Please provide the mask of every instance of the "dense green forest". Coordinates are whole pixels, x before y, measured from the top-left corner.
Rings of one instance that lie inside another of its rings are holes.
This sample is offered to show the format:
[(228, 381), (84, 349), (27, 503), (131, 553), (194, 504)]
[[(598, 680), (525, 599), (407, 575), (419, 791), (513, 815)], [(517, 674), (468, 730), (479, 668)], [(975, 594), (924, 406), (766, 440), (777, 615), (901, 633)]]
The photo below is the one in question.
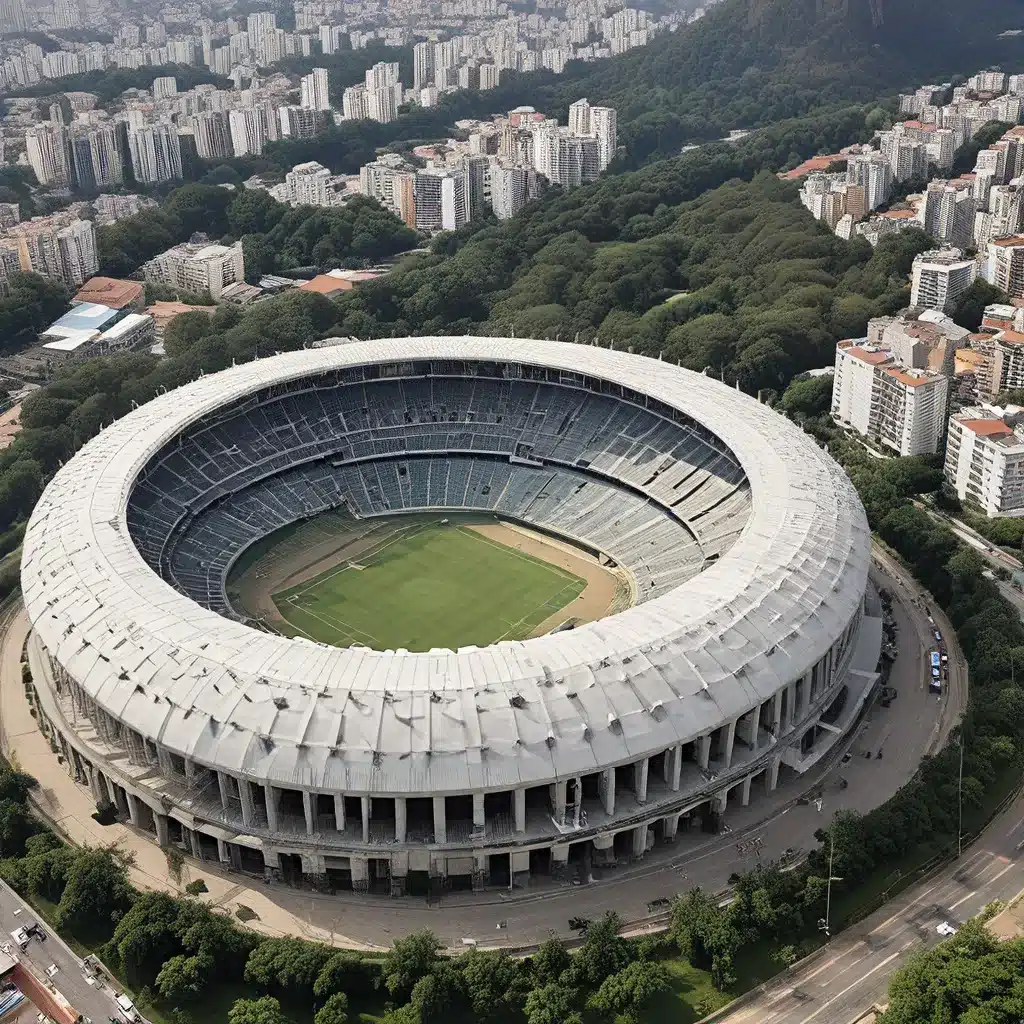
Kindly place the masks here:
[(192, 184), (176, 189), (160, 208), (148, 209), (97, 230), (97, 245), (101, 273), (116, 277), (131, 275), (150, 259), (171, 246), (188, 240), (194, 232), (203, 232), (214, 238), (242, 238), (248, 277), (255, 281), (264, 273), (306, 268), (331, 269), (340, 263), (355, 266), (394, 255), (413, 246), (421, 237), (371, 199), (356, 197), (343, 207), (327, 208), (305, 206), (292, 209), (261, 190), (231, 191), (214, 185)]

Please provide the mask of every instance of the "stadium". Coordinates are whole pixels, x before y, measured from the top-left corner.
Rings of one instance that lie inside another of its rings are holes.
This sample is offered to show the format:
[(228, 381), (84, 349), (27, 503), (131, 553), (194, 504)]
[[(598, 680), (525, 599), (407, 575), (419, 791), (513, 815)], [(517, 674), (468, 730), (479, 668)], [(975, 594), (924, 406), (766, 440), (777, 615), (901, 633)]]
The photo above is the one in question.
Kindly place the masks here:
[(160, 396), (104, 429), (54, 476), (31, 518), (24, 541), (21, 587), (32, 628), (28, 649), (40, 725), (70, 773), (96, 798), (160, 842), (240, 871), (319, 888), (400, 894), (537, 883), (545, 877), (583, 877), (641, 858), (657, 844), (692, 841), (717, 830), (732, 803), (745, 805), (815, 766), (849, 732), (876, 680), (881, 627), (867, 582), (871, 534), (849, 479), (809, 436), (766, 406), (706, 376), (624, 352), (523, 339), (429, 337), (336, 343), (239, 365)]

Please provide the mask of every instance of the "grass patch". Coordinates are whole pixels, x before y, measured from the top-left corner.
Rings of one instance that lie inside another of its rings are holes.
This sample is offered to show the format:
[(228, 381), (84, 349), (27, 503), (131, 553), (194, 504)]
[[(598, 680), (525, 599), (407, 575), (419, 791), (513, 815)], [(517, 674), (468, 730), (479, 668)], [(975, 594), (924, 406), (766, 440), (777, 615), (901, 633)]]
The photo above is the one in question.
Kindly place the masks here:
[(713, 986), (709, 972), (694, 967), (683, 959), (676, 958), (662, 961), (670, 977), (670, 988), (645, 1007), (643, 1016), (644, 1024), (690, 1024), (731, 1001), (734, 996), (721, 993)]
[(281, 616), (303, 633), (319, 641), (342, 647), (358, 643), (378, 649), (407, 649), (420, 652), (436, 647), (484, 646), (502, 639), (517, 640), (531, 636), (539, 624), (577, 597), (587, 585), (580, 577), (489, 539), (468, 528), (452, 524), (415, 525), (389, 537), (379, 548), (352, 564), (335, 567), (307, 582), (272, 596)]

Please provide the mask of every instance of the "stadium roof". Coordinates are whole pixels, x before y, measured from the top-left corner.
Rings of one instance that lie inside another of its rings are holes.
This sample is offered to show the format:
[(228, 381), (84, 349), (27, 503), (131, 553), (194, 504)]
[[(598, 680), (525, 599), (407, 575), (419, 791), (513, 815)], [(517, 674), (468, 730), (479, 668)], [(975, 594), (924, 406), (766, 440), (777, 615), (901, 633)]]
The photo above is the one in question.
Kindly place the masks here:
[[(157, 398), (103, 430), (54, 476), (35, 509), (24, 540), (22, 588), (30, 620), (48, 650), (103, 709), (154, 741), (205, 765), (302, 789), (417, 794), (513, 788), (626, 763), (691, 739), (769, 698), (823, 657), (855, 616), (862, 601), (870, 557), (870, 533), (850, 480), (810, 437), (767, 407), (717, 381), (652, 359), (597, 348), (519, 339), (432, 337), (353, 343), (265, 358), (212, 375)], [(198, 606), (157, 576), (136, 550), (127, 530), (126, 507), (135, 477), (163, 444), (210, 411), (263, 387), (345, 366), (402, 361), (413, 358), (502, 360), (585, 372), (624, 385), (677, 407), (718, 435), (734, 452), (752, 485), (752, 514), (740, 539), (720, 561), (670, 593), (575, 630), (478, 649), (416, 653), (346, 649), (259, 632)]]

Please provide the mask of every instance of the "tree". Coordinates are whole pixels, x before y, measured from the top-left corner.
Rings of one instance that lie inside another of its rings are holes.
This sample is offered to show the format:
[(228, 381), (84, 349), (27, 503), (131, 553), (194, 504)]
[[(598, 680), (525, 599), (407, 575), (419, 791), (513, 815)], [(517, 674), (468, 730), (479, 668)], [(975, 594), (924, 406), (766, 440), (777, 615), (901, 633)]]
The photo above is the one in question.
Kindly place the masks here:
[(1007, 295), (980, 277), (975, 279), (966, 291), (962, 293), (957, 302), (952, 319), (960, 326), (973, 332), (978, 331), (982, 321), (985, 307), (991, 304), (1007, 301)]
[(60, 930), (69, 932), (81, 938), (96, 937), (107, 937), (131, 905), (133, 895), (127, 880), (127, 861), (123, 854), (110, 848), (84, 848), (78, 854), (68, 873), (66, 886), (53, 916), (54, 925)]
[(630, 961), (634, 954), (630, 943), (617, 934), (622, 923), (615, 913), (609, 913), (588, 925), (583, 946), (572, 958), (567, 973), (570, 983), (584, 990), (597, 988), (607, 977), (623, 969)]
[(669, 987), (669, 975), (664, 965), (656, 961), (635, 961), (621, 971), (606, 978), (598, 990), (589, 1000), (589, 1004), (599, 1012), (609, 1016), (638, 1012), (650, 1001)]
[(557, 981), (569, 965), (571, 958), (569, 953), (564, 944), (559, 938), (552, 936), (542, 944), (532, 958), (535, 973), (538, 980), (542, 983)]
[(432, 973), (438, 961), (438, 955), (441, 945), (436, 936), (428, 930), (422, 930), (396, 940), (384, 958), (382, 973), (385, 985), (392, 998), (399, 1002), (407, 1002), (417, 982)]
[(527, 1024), (568, 1024), (579, 1017), (574, 1010), (578, 997), (577, 991), (572, 987), (555, 983), (549, 983), (532, 990), (526, 1000), (525, 1009)]
[(782, 411), (792, 418), (807, 418), (824, 414), (830, 411), (833, 388), (833, 374), (823, 374), (818, 376), (801, 378), (792, 382), (783, 394), (780, 404)]
[(166, 892), (148, 892), (140, 895), (117, 923), (112, 938), (105, 948), (104, 956), (120, 965), (128, 980), (137, 988), (155, 983), (162, 966), (181, 951), (182, 947), (178, 932), (179, 908), (177, 901)]
[(353, 996), (364, 997), (371, 995), (375, 990), (381, 975), (377, 962), (365, 959), (356, 952), (349, 950), (340, 950), (333, 953), (324, 964), (313, 985), (313, 993), (316, 998), (322, 999), (334, 993), (343, 992)]
[(0, 856), (5, 857), (19, 856), (24, 852), (26, 841), (35, 830), (35, 824), (24, 806), (9, 799), (0, 800)]
[(332, 948), (293, 937), (264, 939), (252, 950), (246, 963), (244, 975), (246, 981), (265, 988), (302, 989), (312, 996), (315, 983), (325, 966), (333, 955)]
[(288, 1020), (282, 1011), (278, 1000), (274, 997), (266, 996), (254, 1000), (244, 999), (236, 1000), (228, 1014), (228, 1024), (289, 1024)]
[(479, 1022), (513, 1020), (519, 1018), (532, 985), (523, 961), (510, 957), (506, 952), (484, 952), (473, 949), (456, 962), (462, 973), (464, 986), (473, 1014), (473, 1020)]
[(315, 1014), (313, 1024), (347, 1024), (348, 1018), (348, 1002), (346, 994), (338, 992), (330, 996)]
[(156, 978), (156, 985), (162, 997), (172, 1003), (193, 1001), (199, 997), (207, 986), (214, 967), (214, 959), (207, 954), (185, 955), (180, 954), (167, 959)]

